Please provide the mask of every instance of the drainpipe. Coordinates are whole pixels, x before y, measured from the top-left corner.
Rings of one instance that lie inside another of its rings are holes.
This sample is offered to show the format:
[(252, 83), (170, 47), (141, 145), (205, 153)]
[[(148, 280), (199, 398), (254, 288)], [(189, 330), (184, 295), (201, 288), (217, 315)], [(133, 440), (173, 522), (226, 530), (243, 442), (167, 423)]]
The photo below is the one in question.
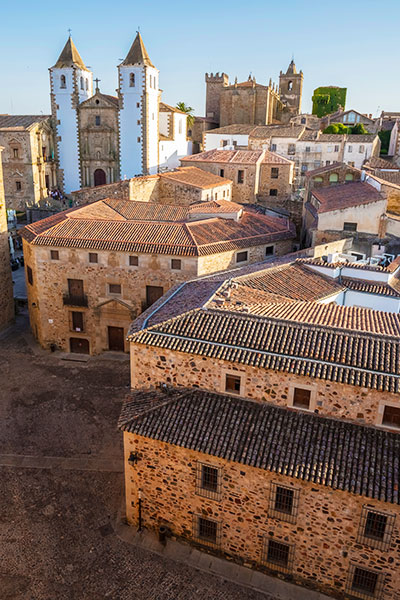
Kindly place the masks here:
[(142, 531), (142, 501), (141, 490), (139, 490), (138, 493), (138, 532)]

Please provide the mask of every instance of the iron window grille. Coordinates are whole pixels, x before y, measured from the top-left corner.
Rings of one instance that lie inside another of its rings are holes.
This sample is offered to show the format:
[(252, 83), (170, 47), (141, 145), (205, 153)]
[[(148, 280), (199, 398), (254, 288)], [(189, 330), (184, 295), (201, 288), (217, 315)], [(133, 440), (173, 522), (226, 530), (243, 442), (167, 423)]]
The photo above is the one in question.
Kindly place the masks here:
[(284, 572), (289, 573), (293, 570), (294, 554), (294, 545), (285, 543), (269, 538), (264, 538), (262, 552), (262, 563), (274, 570), (278, 570)]
[(370, 600), (371, 598), (378, 599), (382, 598), (382, 593), (384, 582), (384, 573), (373, 571), (369, 569), (362, 568), (354, 564), (351, 564), (349, 570), (346, 591), (351, 597), (366, 600)]
[(295, 523), (297, 519), (300, 490), (298, 489), (272, 482), (270, 487), (269, 508), (268, 515), (291, 523)]
[(203, 545), (212, 546), (220, 546), (221, 526), (219, 522), (215, 520), (206, 518), (202, 516), (198, 515), (193, 515), (193, 535), (196, 541)]
[(129, 265), (132, 266), (138, 266), (139, 264), (139, 260), (138, 256), (131, 255), (130, 257), (129, 255)]
[(381, 550), (389, 550), (395, 519), (395, 515), (376, 510), (368, 506), (364, 505), (362, 509), (358, 535), (358, 542), (362, 543)]
[(89, 263), (98, 263), (98, 254), (96, 253), (89, 253)]
[(196, 483), (196, 494), (208, 498), (219, 500), (221, 496), (221, 470), (218, 468), (208, 464), (197, 462)]

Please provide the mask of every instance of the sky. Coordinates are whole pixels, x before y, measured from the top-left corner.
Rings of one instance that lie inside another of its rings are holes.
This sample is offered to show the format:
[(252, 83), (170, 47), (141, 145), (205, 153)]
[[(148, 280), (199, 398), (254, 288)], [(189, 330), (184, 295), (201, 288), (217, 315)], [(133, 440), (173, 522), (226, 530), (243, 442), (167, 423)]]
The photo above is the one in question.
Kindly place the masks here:
[(172, 106), (181, 100), (194, 108), (197, 115), (204, 115), (205, 93), (204, 72), (226, 72), (231, 80), (245, 81), (251, 73), (259, 83), (278, 82), (280, 70), (286, 71), (293, 54), (298, 69), (304, 72), (302, 112), (311, 112), (311, 97), (314, 89), (322, 84), (348, 87), (346, 107), (377, 116), (381, 110), (400, 111), (400, 78), (398, 74), (400, 1), (388, 0), (384, 3), (370, 0), (336, 0), (333, 4), (311, 0), (246, 0), (202, 0), (198, 4), (172, 0), (119, 0), (115, 4), (107, 0), (72, 0), (60, 3), (48, 0), (8, 2), (0, 0), (1, 13), (0, 38), (0, 113), (21, 114), (50, 114), (48, 68), (55, 63), (68, 37), (68, 28), (85, 63), (100, 80), (100, 91), (114, 95), (117, 84), (117, 65), (126, 55), (139, 27), (147, 50), (153, 63), (160, 71), (160, 86), (163, 90), (163, 100)]

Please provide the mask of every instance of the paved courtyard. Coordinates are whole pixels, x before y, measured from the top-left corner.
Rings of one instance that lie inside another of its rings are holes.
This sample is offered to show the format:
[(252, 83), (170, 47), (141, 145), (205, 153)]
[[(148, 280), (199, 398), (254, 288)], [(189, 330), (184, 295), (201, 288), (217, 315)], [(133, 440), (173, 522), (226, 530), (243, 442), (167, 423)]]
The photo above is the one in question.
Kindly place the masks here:
[(115, 428), (121, 401), (129, 386), (129, 363), (120, 356), (106, 355), (81, 363), (62, 360), (60, 355), (47, 353), (38, 348), (30, 334), (26, 314), (21, 314), (13, 328), (0, 335), (0, 477), (0, 597), (4, 600), (98, 600), (104, 599), (133, 600), (185, 600), (194, 599), (265, 600), (266, 596), (199, 571), (125, 542), (115, 534), (112, 527), (121, 504), (123, 490), (121, 435)]

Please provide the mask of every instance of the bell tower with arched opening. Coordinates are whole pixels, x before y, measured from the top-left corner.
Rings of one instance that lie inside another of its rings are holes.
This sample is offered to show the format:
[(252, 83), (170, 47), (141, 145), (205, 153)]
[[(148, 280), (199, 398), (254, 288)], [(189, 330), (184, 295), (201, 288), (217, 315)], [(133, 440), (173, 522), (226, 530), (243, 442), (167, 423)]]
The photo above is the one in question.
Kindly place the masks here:
[(301, 110), (302, 90), (303, 84), (303, 74), (301, 70), (298, 74), (293, 58), (286, 72), (287, 73), (280, 72), (279, 83), (280, 100), (286, 105), (286, 109), (290, 114), (292, 116), (300, 114)]

